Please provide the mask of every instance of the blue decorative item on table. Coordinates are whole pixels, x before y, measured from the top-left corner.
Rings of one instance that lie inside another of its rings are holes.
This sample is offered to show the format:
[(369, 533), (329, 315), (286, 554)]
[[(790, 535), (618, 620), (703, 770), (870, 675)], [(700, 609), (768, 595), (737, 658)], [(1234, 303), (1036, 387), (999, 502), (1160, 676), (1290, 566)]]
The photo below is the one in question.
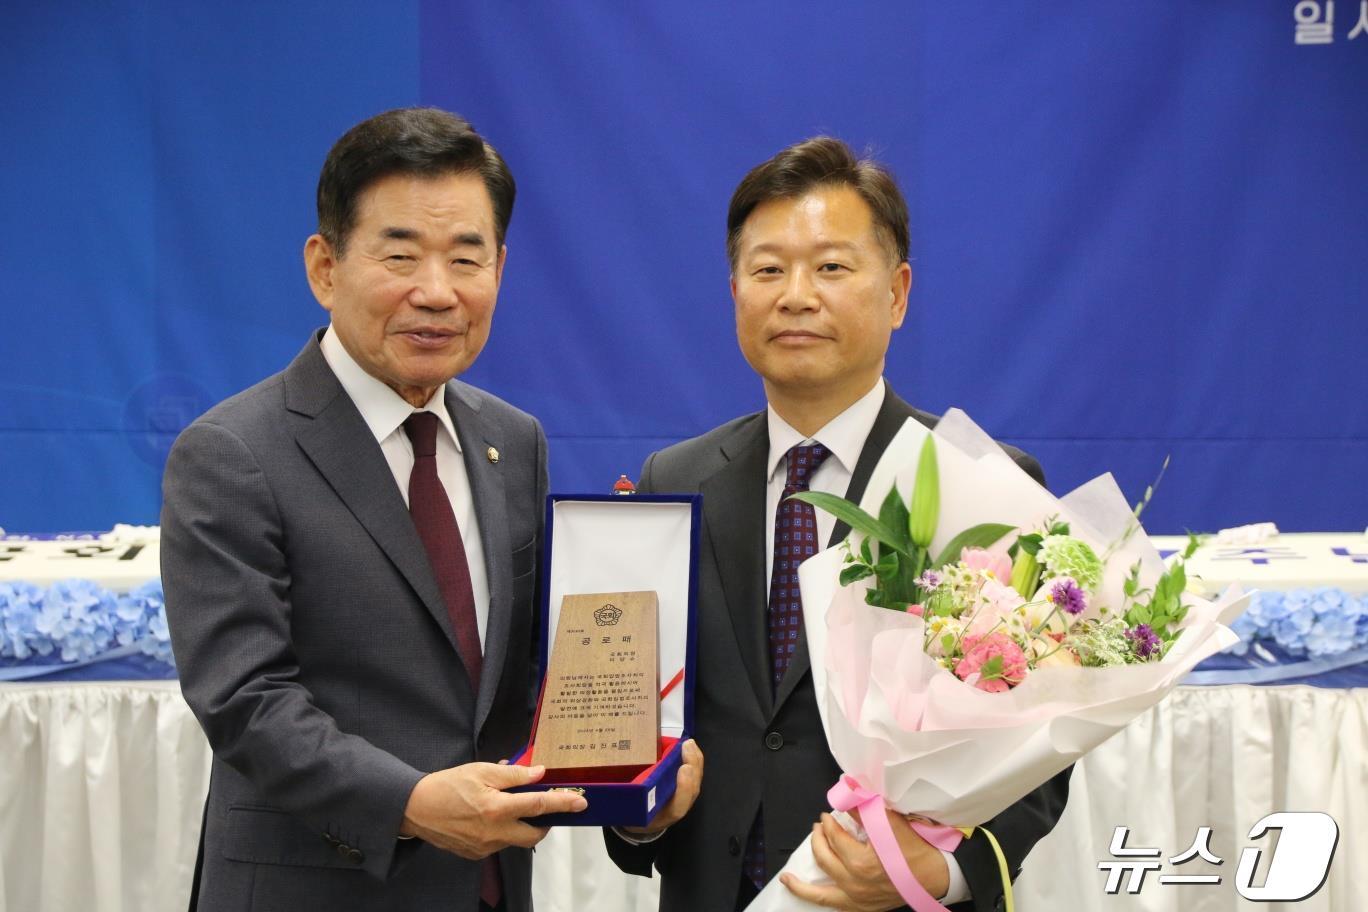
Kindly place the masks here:
[(0, 582), (0, 681), (41, 680), (165, 679), (175, 676), (160, 580), (149, 582), (121, 595), (88, 580), (70, 578), (43, 588), (24, 582)]
[(1188, 684), (1285, 684), (1304, 683), (1330, 687), (1368, 687), (1368, 595), (1353, 595), (1333, 586), (1257, 592), (1248, 610), (1230, 625), (1242, 640), (1223, 653), (1205, 661), (1187, 680)]

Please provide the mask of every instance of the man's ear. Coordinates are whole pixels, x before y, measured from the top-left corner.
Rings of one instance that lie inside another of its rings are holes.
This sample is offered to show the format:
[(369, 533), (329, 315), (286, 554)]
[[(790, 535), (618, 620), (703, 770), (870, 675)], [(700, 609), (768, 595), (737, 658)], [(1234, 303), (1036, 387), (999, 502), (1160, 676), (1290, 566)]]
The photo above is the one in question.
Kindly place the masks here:
[(507, 245), (505, 244), (500, 247), (497, 257), (496, 266), (496, 287), (501, 286), (502, 275), (506, 261), (507, 253)]
[(905, 319), (912, 280), (912, 273), (910, 265), (904, 260), (895, 268), (890, 286), (891, 325), (895, 329), (900, 328)]
[(303, 251), (307, 280), (316, 299), (325, 310), (331, 311), (333, 306), (333, 272), (338, 261), (331, 246), (325, 238), (318, 233), (308, 237)]

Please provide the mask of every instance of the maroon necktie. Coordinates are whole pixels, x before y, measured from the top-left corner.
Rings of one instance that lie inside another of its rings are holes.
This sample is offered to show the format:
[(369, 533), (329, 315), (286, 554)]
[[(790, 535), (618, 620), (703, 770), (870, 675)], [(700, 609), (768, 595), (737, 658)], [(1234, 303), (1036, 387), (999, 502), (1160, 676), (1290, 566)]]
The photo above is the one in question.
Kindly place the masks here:
[(450, 502), (438, 476), (436, 462), (436, 438), (439, 420), (432, 412), (418, 412), (410, 416), (403, 425), (413, 447), (414, 463), (409, 482), (409, 507), (415, 526), (426, 551), (451, 623), (460, 657), (471, 679), (472, 691), (478, 692), (482, 663), (482, 651), (476, 618), (473, 592), (467, 559), (460, 533)]
[[(452, 626), (461, 660), (471, 679), (473, 693), (478, 693), (482, 666), (482, 651), (478, 630), (473, 592), (466, 553), (451, 504), (438, 476), (436, 462), (436, 441), (439, 419), (432, 412), (416, 412), (404, 421), (404, 428), (413, 446), (414, 463), (409, 482), (409, 504), (411, 516), (428, 557)], [(481, 863), (480, 899), (490, 908), (498, 907), (501, 896), (501, 881), (497, 855), (491, 855)]]

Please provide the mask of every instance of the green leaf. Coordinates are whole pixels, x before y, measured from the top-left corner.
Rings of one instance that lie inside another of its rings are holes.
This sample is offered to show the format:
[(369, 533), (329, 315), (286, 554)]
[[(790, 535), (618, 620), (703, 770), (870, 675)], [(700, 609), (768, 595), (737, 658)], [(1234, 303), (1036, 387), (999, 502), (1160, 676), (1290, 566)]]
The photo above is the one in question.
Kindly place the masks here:
[(996, 523), (983, 523), (969, 528), (956, 535), (945, 547), (937, 560), (933, 562), (932, 567), (939, 568), (958, 560), (962, 550), (967, 547), (986, 548), (997, 542), (1014, 529), (1014, 526)]
[(1003, 675), (1004, 661), (1002, 655), (995, 655), (981, 665), (980, 670), (981, 678), (985, 680), (991, 680), (1001, 678)]
[(1203, 543), (1203, 538), (1188, 530), (1188, 540), (1182, 555), (1184, 561), (1190, 558)]
[(881, 506), (878, 519), (886, 528), (900, 535), (898, 544), (902, 546), (901, 550), (905, 550), (911, 547), (911, 539), (906, 533), (909, 523), (909, 517), (908, 510), (896, 485), (892, 485)]
[(839, 575), (839, 585), (845, 586), (866, 578), (874, 574), (875, 570), (869, 566), (864, 564), (856, 564), (843, 568)]
[(823, 492), (808, 491), (794, 494), (790, 498), (810, 504), (831, 514), (861, 534), (869, 536), (901, 553), (907, 553), (907, 549), (901, 545), (903, 536), (890, 530), (879, 521), (854, 504), (840, 497)]
[(1054, 521), (1051, 525), (1047, 534), (1054, 535), (1070, 535), (1070, 527), (1067, 522), (1059, 521)]
[(935, 532), (939, 517), (940, 500), (938, 466), (935, 450), (934, 438), (928, 433), (921, 448), (909, 510), (908, 528), (911, 542), (922, 548), (927, 548)]
[(865, 564), (873, 565), (874, 561), (870, 544), (870, 540), (867, 536), (861, 540), (860, 547), (860, 554)]
[(955, 635), (948, 633), (941, 638), (942, 653), (949, 655), (953, 653), (955, 644)]
[(957, 613), (959, 608), (954, 599), (947, 596), (945, 590), (937, 590), (930, 593), (927, 597), (925, 605), (927, 615), (947, 617)]
[(885, 603), (885, 595), (883, 591), (878, 589), (871, 589), (866, 592), (865, 600), (867, 604), (877, 607), (887, 607)]
[[(921, 557), (920, 549), (913, 547), (909, 556), (889, 551), (886, 555), (896, 559), (896, 563), (888, 574), (880, 576), (880, 585), (887, 591), (890, 602), (904, 602), (909, 603), (917, 601), (919, 597), (919, 591), (916, 585), (917, 567)], [(880, 545), (881, 550), (887, 546)]]
[[(1037, 533), (1030, 533), (1032, 534), (1018, 536), (1015, 547), (1021, 551), (1033, 557), (1037, 556), (1043, 542), (1043, 536)], [(1015, 553), (1011, 556), (1015, 559)]]
[(900, 565), (900, 557), (898, 553), (890, 550), (888, 553), (882, 555), (876, 564), (873, 565), (873, 572), (877, 573), (881, 579), (891, 576), (897, 573)]
[(1184, 565), (1181, 562), (1176, 564), (1170, 572), (1172, 582), (1170, 591), (1176, 596), (1180, 596), (1185, 591), (1187, 586), (1186, 573)]

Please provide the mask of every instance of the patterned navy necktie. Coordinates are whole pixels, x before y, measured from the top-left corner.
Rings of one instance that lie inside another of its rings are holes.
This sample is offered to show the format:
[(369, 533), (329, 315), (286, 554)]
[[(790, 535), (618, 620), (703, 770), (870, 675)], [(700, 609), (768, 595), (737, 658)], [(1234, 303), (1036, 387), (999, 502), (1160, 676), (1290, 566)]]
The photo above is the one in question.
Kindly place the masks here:
[[(775, 515), (773, 558), (767, 615), (772, 694), (776, 691), (791, 663), (802, 628), (802, 604), (797, 570), (802, 562), (816, 553), (821, 548), (814, 509), (811, 505), (789, 498), (793, 494), (808, 490), (811, 476), (831, 453), (821, 444), (793, 446), (786, 455), (787, 471), (786, 480)], [(762, 807), (749, 833), (743, 864), (746, 875), (757, 888), (761, 890), (767, 879)]]
[(772, 567), (768, 607), (768, 628), (772, 691), (777, 689), (792, 660), (802, 626), (802, 605), (797, 571), (800, 564), (821, 549), (814, 508), (809, 504), (790, 499), (791, 495), (809, 490), (809, 478), (831, 453), (821, 444), (795, 446), (788, 451), (786, 482), (776, 511)]

